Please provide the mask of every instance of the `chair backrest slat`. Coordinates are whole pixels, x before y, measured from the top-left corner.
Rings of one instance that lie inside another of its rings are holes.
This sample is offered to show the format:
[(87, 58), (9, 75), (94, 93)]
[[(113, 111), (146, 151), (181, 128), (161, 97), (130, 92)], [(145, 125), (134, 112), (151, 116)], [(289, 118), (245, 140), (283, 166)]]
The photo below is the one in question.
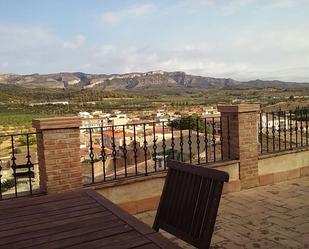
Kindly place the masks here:
[(194, 213), (192, 223), (194, 224), (191, 228), (191, 235), (194, 237), (199, 237), (202, 225), (203, 219), (205, 215), (207, 212), (208, 203), (212, 201), (208, 199), (211, 197), (211, 192), (213, 188), (213, 184), (211, 180), (212, 179), (203, 179), (201, 180), (201, 184), (198, 201), (196, 204), (196, 213)]
[(220, 171), (199, 166), (195, 166), (180, 162), (168, 160), (168, 173), (166, 179), (157, 213), (153, 227), (157, 231), (161, 228), (166, 231), (195, 246), (199, 248), (209, 248), (222, 192), (224, 182), (227, 182), (229, 177), (227, 173)]

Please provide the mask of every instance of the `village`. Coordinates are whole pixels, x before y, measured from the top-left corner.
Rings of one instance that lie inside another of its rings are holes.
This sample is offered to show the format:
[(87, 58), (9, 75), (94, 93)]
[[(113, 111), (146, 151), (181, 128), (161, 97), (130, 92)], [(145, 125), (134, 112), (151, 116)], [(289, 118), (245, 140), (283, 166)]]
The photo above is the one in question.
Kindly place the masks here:
[[(205, 133), (205, 128), (202, 130), (191, 129), (195, 120), (189, 119), (193, 123), (188, 126), (185, 120), (193, 114), (200, 122), (204, 122), (208, 128), (207, 144), (209, 157), (207, 160), (211, 160), (211, 150), (215, 147), (210, 144), (216, 144), (220, 143), (220, 113), (217, 108), (212, 106), (193, 110), (182, 115), (179, 111), (167, 111), (164, 107), (154, 111), (147, 111), (127, 114), (115, 109), (110, 113), (104, 113), (100, 111), (88, 112), (79, 112), (78, 116), (82, 119), (82, 124), (80, 129), (81, 135), (81, 162), (83, 163), (84, 174), (89, 176), (88, 181), (91, 177), (90, 172), (94, 173), (94, 178), (99, 179), (103, 177), (113, 176), (109, 172), (117, 171), (117, 174), (134, 174), (140, 171), (145, 171), (145, 167), (149, 167), (149, 171), (156, 170), (164, 170), (166, 161), (169, 156), (182, 156), (187, 160), (199, 158), (206, 158), (205, 147), (197, 148), (197, 146), (191, 146), (203, 142), (199, 138), (199, 132)], [(170, 124), (182, 120), (179, 127), (174, 127)], [(105, 170), (101, 171), (103, 162)]]

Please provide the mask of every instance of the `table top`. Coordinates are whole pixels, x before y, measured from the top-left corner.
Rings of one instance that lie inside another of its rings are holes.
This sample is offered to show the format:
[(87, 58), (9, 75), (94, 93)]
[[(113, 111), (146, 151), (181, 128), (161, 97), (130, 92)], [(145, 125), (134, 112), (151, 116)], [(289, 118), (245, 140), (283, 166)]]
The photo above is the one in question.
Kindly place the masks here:
[(174, 244), (157, 232), (131, 215), (127, 213), (111, 202), (93, 190), (80, 190), (59, 194), (55, 194), (37, 197), (31, 197), (4, 201), (0, 202), (0, 248), (79, 248), (105, 248), (112, 249), (129, 248), (148, 249), (169, 248), (180, 248)]

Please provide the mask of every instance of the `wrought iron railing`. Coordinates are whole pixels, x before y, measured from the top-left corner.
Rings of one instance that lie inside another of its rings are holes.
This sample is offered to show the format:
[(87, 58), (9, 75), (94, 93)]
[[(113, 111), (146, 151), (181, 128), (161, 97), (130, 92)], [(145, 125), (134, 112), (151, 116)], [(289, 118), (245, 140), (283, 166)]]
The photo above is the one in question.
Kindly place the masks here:
[[(124, 178), (140, 176), (146, 176), (158, 173), (166, 170), (166, 162), (168, 158), (199, 165), (202, 164), (224, 160), (230, 158), (229, 137), (229, 122), (225, 121), (225, 134), (223, 137), (222, 120), (222, 116), (207, 118), (185, 118), (177, 120), (161, 122), (149, 122), (115, 125), (94, 127), (88, 128), (81, 128), (81, 157), (84, 180), (85, 184), (110, 181)], [(228, 146), (225, 157), (223, 151)]]
[(33, 195), (39, 187), (39, 182), (37, 156), (37, 148), (36, 137), (39, 133), (25, 133), (21, 134), (0, 135), (0, 182), (1, 180), (0, 189), (0, 200), (29, 195)]
[(259, 131), (259, 135), (260, 153), (264, 154), (283, 151), (290, 150), (297, 148), (304, 148), (309, 146), (309, 130), (308, 126), (309, 118), (309, 108), (304, 108), (302, 109), (297, 109), (293, 111), (289, 111), (267, 112), (260, 114)]

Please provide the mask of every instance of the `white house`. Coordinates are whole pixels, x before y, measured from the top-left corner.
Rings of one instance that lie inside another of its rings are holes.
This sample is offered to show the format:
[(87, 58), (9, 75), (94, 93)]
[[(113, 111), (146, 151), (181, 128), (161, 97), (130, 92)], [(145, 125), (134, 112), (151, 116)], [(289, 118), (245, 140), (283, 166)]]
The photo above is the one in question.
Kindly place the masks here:
[[(280, 122), (279, 122), (279, 118), (277, 114), (271, 115), (273, 114), (269, 114), (263, 113), (262, 115), (261, 122), (262, 128), (265, 129), (268, 127), (268, 129), (272, 129), (273, 127), (277, 130), (279, 130), (279, 124), (281, 128), (284, 128), (284, 126), (289, 127), (290, 124), (289, 119), (288, 117), (284, 118), (284, 116), (280, 116)], [(292, 120), (292, 124), (294, 124), (296, 122)]]

